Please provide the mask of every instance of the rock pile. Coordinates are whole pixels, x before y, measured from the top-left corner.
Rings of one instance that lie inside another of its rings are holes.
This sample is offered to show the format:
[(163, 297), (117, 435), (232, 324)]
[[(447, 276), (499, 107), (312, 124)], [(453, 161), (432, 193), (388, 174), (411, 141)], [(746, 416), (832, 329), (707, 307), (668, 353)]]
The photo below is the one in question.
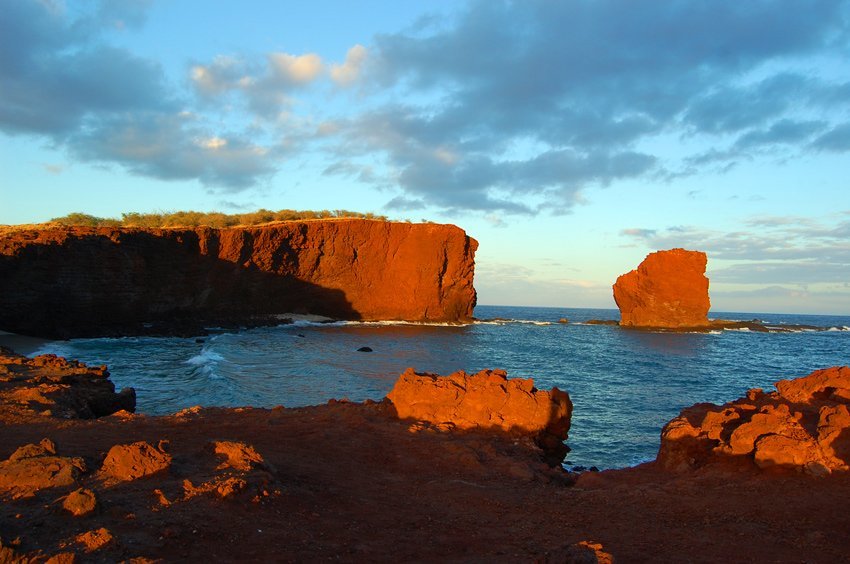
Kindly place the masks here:
[(805, 377), (776, 382), (776, 392), (766, 393), (759, 389), (750, 390), (744, 398), (719, 406), (711, 404), (698, 404), (684, 410), (663, 428), (658, 460), (668, 470), (682, 470), (720, 461), (743, 462), (761, 469), (789, 468), (817, 476), (850, 469), (850, 367), (844, 366), (818, 370)]
[(135, 410), (136, 397), (134, 388), (126, 388), (117, 394), (105, 366), (91, 367), (77, 361), (70, 361), (54, 355), (40, 355), (31, 359), (0, 347), (0, 414), (38, 414), (63, 418), (81, 418), (88, 419), (109, 415), (122, 410), (131, 412)]

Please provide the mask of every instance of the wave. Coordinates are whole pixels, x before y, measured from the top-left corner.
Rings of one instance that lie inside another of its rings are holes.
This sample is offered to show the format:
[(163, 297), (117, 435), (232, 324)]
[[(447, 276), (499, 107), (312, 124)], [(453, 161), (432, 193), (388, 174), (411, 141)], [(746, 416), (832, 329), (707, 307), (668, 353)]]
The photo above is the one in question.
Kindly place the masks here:
[(216, 369), (219, 363), (226, 360), (223, 355), (210, 349), (203, 349), (200, 353), (192, 357), (185, 361), (186, 364), (194, 366), (193, 372), (197, 371), (212, 380), (217, 380), (224, 379), (222, 375), (218, 373)]
[(521, 324), (540, 326), (546, 326), (555, 324), (555, 322), (534, 320), (512, 319), (487, 319), (483, 320), (475, 320), (472, 324), (479, 325), (498, 325)]
[(192, 357), (186, 361), (187, 364), (196, 365), (203, 365), (216, 363), (226, 359), (220, 354), (209, 349), (201, 351), (201, 353)]
[(450, 322), (421, 322), (396, 320), (374, 321), (354, 321), (350, 320), (340, 321), (318, 321), (298, 320), (290, 323), (279, 325), (278, 328), (316, 327), (373, 326), (409, 326), (442, 327), (461, 327), (473, 325), (475, 322), (470, 323)]

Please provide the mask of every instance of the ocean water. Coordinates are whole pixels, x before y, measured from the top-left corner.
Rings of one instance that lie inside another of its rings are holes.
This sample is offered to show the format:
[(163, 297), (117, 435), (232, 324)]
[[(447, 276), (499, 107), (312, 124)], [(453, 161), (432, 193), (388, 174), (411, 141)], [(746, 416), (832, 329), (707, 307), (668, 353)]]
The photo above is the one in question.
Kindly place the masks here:
[[(78, 339), (44, 344), (37, 353), (53, 353), (93, 364), (107, 364), (117, 387), (135, 386), (140, 413), (167, 414), (191, 406), (304, 406), (344, 397), (354, 401), (383, 398), (406, 367), (445, 375), (459, 369), (471, 372), (486, 368), (504, 368), (513, 377), (533, 377), (538, 388), (558, 387), (569, 392), (575, 407), (570, 431), (568, 465), (605, 468), (630, 466), (656, 457), (661, 427), (683, 408), (698, 402), (722, 403), (742, 396), (751, 387), (770, 389), (776, 380), (804, 375), (819, 368), (850, 363), (850, 317), (751, 314), (712, 312), (711, 317), (740, 320), (758, 319), (773, 324), (802, 324), (833, 328), (827, 331), (766, 334), (746, 331), (719, 331), (712, 333), (659, 333), (624, 330), (618, 327), (582, 324), (589, 319), (619, 319), (618, 310), (478, 306), (474, 312), (479, 322), (463, 326), (369, 323), (296, 324), (217, 333), (201, 338), (162, 338)], [(374, 352), (357, 352), (366, 345)], [(556, 322), (565, 316), (570, 324)]]

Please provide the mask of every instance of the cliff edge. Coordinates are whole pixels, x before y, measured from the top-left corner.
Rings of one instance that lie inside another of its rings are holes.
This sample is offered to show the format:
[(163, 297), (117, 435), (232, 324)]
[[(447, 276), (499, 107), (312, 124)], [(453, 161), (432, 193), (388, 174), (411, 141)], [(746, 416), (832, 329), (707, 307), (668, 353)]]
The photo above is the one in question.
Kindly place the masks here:
[(248, 323), (252, 317), (304, 312), (349, 320), (460, 321), (471, 319), (477, 297), (473, 286), (474, 256), (478, 243), (454, 225), (398, 223), (359, 219), (284, 222), (256, 227), (215, 229), (206, 227), (158, 229), (77, 227), (11, 231), (0, 235), (0, 330), (48, 338), (147, 333), (186, 333), (210, 323)]
[(650, 253), (638, 268), (620, 276), (613, 286), (614, 297), (621, 314), (620, 325), (624, 327), (682, 329), (709, 327), (707, 315), (710, 308), (708, 290), (709, 282), (705, 274), (707, 258), (704, 252), (675, 249)]

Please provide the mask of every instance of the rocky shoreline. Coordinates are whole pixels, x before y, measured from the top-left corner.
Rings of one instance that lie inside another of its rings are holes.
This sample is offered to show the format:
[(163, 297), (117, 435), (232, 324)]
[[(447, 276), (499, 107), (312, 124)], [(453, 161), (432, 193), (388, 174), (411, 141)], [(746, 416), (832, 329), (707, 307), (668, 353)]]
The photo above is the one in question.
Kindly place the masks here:
[[(441, 377), (406, 372), (387, 401), (358, 403), (333, 400), (326, 405), (298, 409), (197, 408), (161, 418), (133, 414), (121, 400), (109, 405), (114, 414), (85, 419), (57, 406), (88, 405), (81, 398), (124, 400), (130, 395), (105, 388), (107, 371), (52, 357), (26, 358), (2, 351), (0, 447), (0, 561), (81, 562), (212, 560), (312, 561), (329, 558), (345, 561), (586, 562), (679, 561), (704, 562), (784, 561), (835, 562), (850, 552), (850, 518), (839, 501), (850, 494), (850, 475), (833, 463), (831, 473), (800, 471), (789, 465), (759, 469), (757, 454), (743, 452), (744, 465), (704, 456), (699, 463), (668, 469), (669, 454), (636, 468), (576, 474), (546, 463), (539, 431), (549, 429), (566, 438), (571, 408), (567, 394), (537, 391), (529, 381), (511, 380), (499, 371)], [(849, 369), (844, 368), (779, 385), (779, 395), (759, 394), (755, 411), (736, 401), (737, 425), (773, 417), (765, 408), (774, 395), (807, 414), (794, 390), (809, 390), (814, 412), (846, 410)], [(667, 437), (687, 420), (698, 445), (722, 451), (726, 429), (695, 420), (691, 413), (728, 413), (729, 407), (693, 407), (666, 428)], [(846, 461), (847, 428), (824, 433), (833, 457)], [(787, 417), (779, 428), (760, 426), (759, 436), (796, 434)], [(813, 430), (804, 414), (801, 428)], [(92, 395), (92, 382), (100, 382), (97, 394)]]

